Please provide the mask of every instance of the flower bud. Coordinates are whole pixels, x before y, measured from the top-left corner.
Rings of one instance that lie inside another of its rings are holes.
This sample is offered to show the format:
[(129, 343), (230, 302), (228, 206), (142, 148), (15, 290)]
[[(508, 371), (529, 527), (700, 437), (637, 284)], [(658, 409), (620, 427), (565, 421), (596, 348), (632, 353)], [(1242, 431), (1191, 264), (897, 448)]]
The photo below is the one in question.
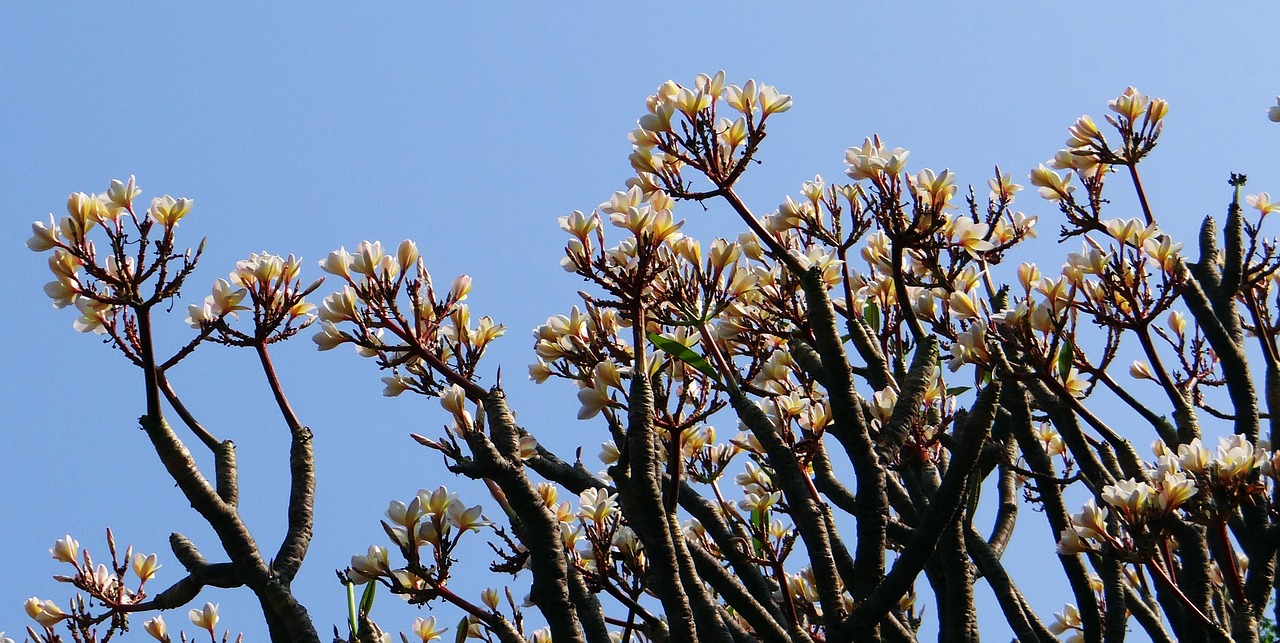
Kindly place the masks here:
[(463, 274), (455, 278), (452, 283), (450, 293), (450, 299), (454, 301), (461, 301), (465, 299), (472, 288), (472, 280), (469, 275)]

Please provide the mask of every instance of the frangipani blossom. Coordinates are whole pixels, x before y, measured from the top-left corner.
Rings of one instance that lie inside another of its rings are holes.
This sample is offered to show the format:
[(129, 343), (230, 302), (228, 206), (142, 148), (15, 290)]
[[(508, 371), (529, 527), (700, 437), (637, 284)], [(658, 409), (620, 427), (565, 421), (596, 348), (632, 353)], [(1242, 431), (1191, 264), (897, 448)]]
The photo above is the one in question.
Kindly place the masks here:
[(176, 227), (179, 221), (191, 211), (194, 202), (188, 198), (175, 199), (167, 194), (159, 197), (154, 198), (147, 212), (147, 216), (161, 225), (167, 227)]
[(577, 516), (595, 524), (601, 522), (617, 511), (618, 507), (616, 494), (610, 494), (607, 490), (590, 488), (579, 494), (579, 508)]
[(993, 243), (985, 239), (990, 228), (987, 224), (974, 222), (970, 217), (960, 216), (949, 219), (945, 233), (950, 242), (964, 249), (973, 255), (991, 250), (995, 247)]
[(219, 619), (218, 610), (218, 605), (210, 602), (206, 602), (202, 609), (193, 609), (189, 611), (189, 618), (193, 624), (199, 628), (207, 630), (212, 637), (214, 634), (214, 629)]
[(53, 547), (49, 549), (51, 556), (58, 561), (77, 565), (78, 561), (79, 543), (68, 534), (62, 539), (56, 541)]
[(144, 631), (158, 641), (165, 643), (169, 642), (169, 637), (167, 633), (167, 627), (163, 618), (160, 614), (143, 622)]
[(1041, 197), (1047, 200), (1056, 202), (1066, 198), (1074, 191), (1075, 187), (1070, 184), (1072, 178), (1068, 175), (1059, 175), (1051, 170), (1042, 163), (1030, 173), (1030, 183), (1037, 188)]
[(596, 416), (605, 408), (613, 404), (608, 382), (603, 378), (596, 378), (592, 385), (580, 389), (577, 395), (581, 407), (577, 415), (578, 420), (587, 420)]
[(1258, 210), (1264, 216), (1276, 211), (1280, 211), (1280, 202), (1273, 202), (1268, 192), (1262, 192), (1254, 195), (1249, 195), (1245, 197), (1246, 204)]
[(51, 600), (42, 600), (36, 597), (29, 597), (24, 604), (24, 608), (27, 614), (45, 628), (51, 628), (64, 619), (69, 617)]
[[(441, 637), (449, 628), (437, 628), (436, 616), (431, 616), (425, 619), (418, 617), (413, 621), (413, 632), (417, 636), (420, 643), (424, 643), (441, 638)], [(402, 639), (408, 643), (408, 639), (402, 634)]]
[(132, 569), (135, 575), (144, 583), (148, 581), (154, 577), (158, 569), (162, 566), (157, 563), (157, 554), (144, 555), (138, 552), (134, 557), (132, 563)]

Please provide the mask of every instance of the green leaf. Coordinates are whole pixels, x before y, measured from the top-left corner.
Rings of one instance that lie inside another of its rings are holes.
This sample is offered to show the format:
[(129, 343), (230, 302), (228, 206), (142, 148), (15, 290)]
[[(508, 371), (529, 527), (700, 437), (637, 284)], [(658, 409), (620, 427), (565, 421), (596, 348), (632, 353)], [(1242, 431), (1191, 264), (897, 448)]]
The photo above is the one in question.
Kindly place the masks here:
[(958, 386), (956, 387), (950, 387), (946, 389), (946, 394), (950, 396), (960, 395), (967, 391), (971, 390), (972, 386)]
[[(753, 508), (751, 512), (750, 519), (752, 524), (762, 531), (766, 530), (765, 522), (766, 518), (765, 513)], [(753, 553), (758, 557), (763, 555), (764, 544), (758, 537), (752, 536), (752, 543)]]
[(457, 632), (455, 635), (455, 643), (465, 643), (469, 629), (469, 619), (467, 616), (463, 616), (457, 627)]
[(367, 615), (371, 613), (371, 609), (374, 601), (377, 585), (377, 583), (371, 581), (366, 584), (361, 600), (360, 607), (360, 613)]
[(879, 307), (872, 303), (868, 303), (864, 308), (863, 312), (864, 318), (868, 325), (873, 329), (879, 329), (881, 324)]
[(349, 614), (350, 637), (354, 640), (357, 634), (357, 628), (358, 622), (357, 611), (354, 592), (354, 584), (348, 580), (344, 582), (346, 590)]
[(970, 473), (967, 486), (966, 501), (966, 517), (967, 521), (971, 522), (977, 509), (979, 501), (981, 489), (981, 481), (975, 473)]
[(1070, 338), (1065, 339), (1057, 357), (1057, 365), (1060, 378), (1064, 382), (1068, 379), (1073, 364), (1074, 352), (1074, 345)]
[(676, 341), (663, 337), (657, 333), (651, 332), (646, 335), (650, 342), (657, 348), (696, 369), (719, 383), (719, 375), (706, 359), (690, 348)]

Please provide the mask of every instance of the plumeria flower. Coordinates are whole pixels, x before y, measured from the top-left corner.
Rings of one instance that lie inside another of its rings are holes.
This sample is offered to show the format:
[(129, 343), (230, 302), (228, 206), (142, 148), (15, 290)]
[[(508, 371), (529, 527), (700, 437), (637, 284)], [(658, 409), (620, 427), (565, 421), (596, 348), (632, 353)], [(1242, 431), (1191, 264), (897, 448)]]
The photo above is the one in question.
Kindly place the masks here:
[(1249, 195), (1244, 198), (1248, 206), (1258, 209), (1262, 215), (1266, 215), (1276, 211), (1280, 210), (1280, 202), (1272, 202), (1269, 193), (1263, 192), (1253, 195)]
[(1074, 604), (1066, 604), (1062, 612), (1054, 612), (1055, 621), (1049, 628), (1053, 634), (1058, 635), (1062, 634), (1070, 630), (1081, 630), (1082, 626), (1078, 609)]
[(920, 171), (914, 178), (913, 186), (915, 194), (924, 209), (939, 211), (955, 208), (950, 202), (955, 195), (958, 189), (955, 183), (955, 175), (945, 168), (941, 173), (935, 174), (933, 170), (926, 168)]
[(1130, 86), (1117, 98), (1108, 101), (1108, 106), (1112, 111), (1131, 122), (1138, 120), (1147, 109), (1150, 101), (1149, 97), (1140, 93), (1135, 87)]
[(1194, 480), (1190, 479), (1183, 473), (1165, 469), (1157, 480), (1159, 488), (1157, 498), (1162, 509), (1166, 512), (1170, 512), (1179, 507), (1197, 493), (1197, 486)]
[(144, 622), (143, 627), (146, 632), (158, 641), (166, 643), (170, 640), (167, 631), (167, 627), (162, 616), (158, 615), (157, 616)]
[(1205, 472), (1213, 458), (1213, 453), (1203, 446), (1200, 438), (1195, 438), (1189, 443), (1178, 445), (1178, 458), (1181, 468), (1192, 473), (1201, 473)]
[(470, 426), (472, 418), (469, 412), (465, 407), (466, 399), (465, 392), (460, 385), (454, 384), (447, 388), (440, 397), (442, 407), (451, 413), (460, 424), (464, 426)]
[(407, 528), (415, 524), (423, 515), (424, 511), (421, 498), (416, 497), (406, 505), (406, 504), (398, 500), (392, 500), (384, 514), (392, 523)]
[(496, 611), (499, 603), (500, 596), (498, 590), (491, 588), (487, 588), (481, 592), (481, 602), (492, 611)]
[(948, 299), (948, 303), (951, 311), (960, 320), (973, 319), (979, 317), (982, 305), (976, 292), (967, 293), (956, 291), (951, 293)]
[(1074, 191), (1075, 187), (1070, 185), (1071, 175), (1059, 175), (1051, 170), (1042, 163), (1030, 173), (1030, 181), (1038, 190), (1041, 197), (1047, 200), (1056, 202), (1068, 197)]
[(165, 227), (176, 227), (179, 221), (191, 211), (193, 204), (193, 200), (185, 197), (177, 199), (167, 195), (154, 198), (147, 212), (148, 217)]
[(618, 507), (616, 494), (610, 494), (607, 490), (590, 488), (579, 494), (579, 508), (577, 515), (581, 518), (596, 523), (603, 521), (616, 512)]
[(767, 511), (781, 500), (781, 491), (776, 491), (769, 493), (758, 494), (752, 493), (747, 493), (743, 500), (739, 501), (739, 506), (744, 510), (762, 513)]
[(1221, 438), (1214, 462), (1216, 475), (1222, 482), (1231, 482), (1239, 479), (1253, 469), (1259, 462), (1259, 458), (1255, 453), (1254, 446), (1242, 435), (1237, 434), (1227, 438)]
[(461, 531), (478, 531), (482, 528), (493, 523), (483, 517), (481, 506), (477, 505), (470, 508), (465, 508), (461, 503), (457, 503), (450, 506), (448, 512), (449, 521)]
[(1004, 173), (987, 180), (990, 188), (989, 200), (997, 202), (1002, 201), (1009, 203), (1013, 203), (1016, 193), (1022, 190), (1024, 186), (1012, 182), (1011, 173)]
[(77, 564), (77, 559), (79, 548), (79, 543), (68, 534), (62, 539), (56, 541), (53, 547), (48, 550), (54, 559), (59, 561), (73, 564)]
[(519, 455), (522, 460), (527, 460), (536, 456), (538, 452), (538, 443), (535, 437), (527, 434), (521, 436), (518, 442), (519, 450)]
[(1085, 538), (1097, 539), (1106, 533), (1106, 521), (1109, 511), (1104, 507), (1098, 507), (1094, 498), (1089, 498), (1083, 506), (1081, 513), (1072, 517), (1072, 521), (1080, 528), (1080, 535)]
[(399, 374), (380, 378), (384, 385), (383, 395), (387, 397), (396, 397), (408, 390), (412, 390), (412, 382)]
[(1070, 148), (1074, 149), (1101, 148), (1103, 144), (1101, 133), (1088, 115), (1082, 115), (1069, 130), (1070, 137), (1065, 144)]
[(132, 568), (135, 574), (144, 583), (154, 577), (161, 565), (157, 564), (157, 555), (153, 553), (145, 556), (139, 553), (134, 556), (132, 563)]
[(529, 379), (539, 384), (544, 383), (552, 376), (553, 372), (550, 366), (547, 362), (540, 358), (536, 363), (529, 365)]
[(606, 465), (612, 465), (617, 463), (620, 458), (620, 451), (613, 440), (605, 441), (601, 446), (601, 451), (598, 456), (602, 463)]
[(361, 585), (371, 579), (384, 575), (390, 571), (387, 548), (375, 545), (371, 545), (368, 549), (366, 555), (353, 555), (350, 562), (351, 571), (348, 575), (352, 581)]
[(1033, 428), (1033, 434), (1039, 441), (1043, 443), (1046, 454), (1050, 456), (1065, 456), (1067, 453), (1067, 448), (1061, 435), (1050, 423), (1044, 422)]
[(1145, 254), (1166, 273), (1172, 273), (1176, 269), (1183, 243), (1174, 241), (1167, 235), (1161, 235), (1157, 238), (1149, 238), (1144, 241), (1142, 247)]
[(1057, 552), (1061, 555), (1068, 556), (1092, 551), (1091, 545), (1083, 538), (1078, 530), (1074, 527), (1068, 527), (1060, 533), (1057, 546)]
[(73, 328), (80, 332), (91, 332), (103, 335), (106, 331), (105, 325), (108, 317), (112, 310), (112, 305), (83, 297), (75, 299), (75, 305), (82, 315), (73, 322)]
[(442, 517), (446, 514), (450, 507), (458, 502), (457, 494), (450, 492), (445, 486), (441, 486), (430, 492), (423, 490), (419, 491), (418, 496), (421, 500), (424, 511), (437, 517)]
[(1135, 217), (1127, 219), (1114, 219), (1106, 221), (1104, 225), (1109, 235), (1121, 243), (1141, 248), (1149, 241), (1155, 239), (1161, 234), (1157, 224), (1153, 223), (1147, 224)]
[(108, 202), (114, 206), (121, 209), (128, 209), (132, 207), (132, 203), (135, 198), (141, 194), (142, 189), (136, 185), (136, 177), (131, 174), (127, 181), (122, 181), (118, 179), (111, 179), (108, 190), (105, 196)]
[(366, 240), (359, 243), (356, 250), (351, 259), (350, 269), (367, 277), (375, 276), (385, 254), (381, 241), (370, 242)]
[(873, 417), (883, 424), (888, 422), (891, 416), (898, 397), (897, 392), (891, 388), (886, 388), (874, 393), (871, 403), (871, 408)]
[(1130, 366), (1129, 371), (1130, 376), (1136, 379), (1143, 379), (1155, 381), (1155, 377), (1146, 362), (1139, 360), (1134, 360)]
[(986, 240), (987, 232), (991, 227), (985, 223), (976, 223), (967, 216), (956, 216), (956, 218), (947, 221), (946, 231), (947, 240), (965, 249), (971, 255), (977, 256), (979, 252), (985, 252), (996, 247), (993, 243)]
[[(439, 639), (449, 628), (438, 628), (435, 616), (431, 616), (426, 619), (420, 618), (415, 618), (413, 625), (413, 631), (421, 643), (427, 643), (433, 640)], [(410, 643), (409, 639), (402, 632), (401, 636), (403, 643)]]
[(1120, 511), (1131, 524), (1141, 518), (1147, 508), (1151, 507), (1156, 494), (1155, 490), (1149, 483), (1129, 479), (1119, 481), (1116, 485), (1108, 485), (1103, 488), (1102, 499), (1109, 505)]
[(759, 97), (763, 115), (766, 117), (772, 114), (785, 112), (791, 108), (793, 100), (790, 95), (779, 93), (773, 86), (767, 85), (763, 85), (760, 90)]
[(50, 628), (69, 616), (65, 613), (51, 600), (42, 600), (36, 597), (30, 597), (24, 603), (24, 608), (28, 615), (39, 623), (42, 627)]
[(752, 79), (746, 82), (741, 88), (736, 85), (730, 85), (725, 88), (725, 101), (734, 109), (744, 114), (750, 113), (758, 102), (758, 94), (756, 82)]
[(901, 172), (905, 167), (909, 152), (901, 148), (886, 150), (877, 137), (873, 138), (866, 138), (862, 146), (849, 148), (846, 152), (847, 174), (855, 180), (874, 179), (886, 174), (895, 175)]
[(331, 252), (325, 259), (319, 262), (320, 267), (326, 272), (343, 278), (348, 281), (351, 281), (351, 271), (353, 263), (353, 257), (344, 247), (340, 247), (339, 249)]
[(194, 625), (209, 632), (214, 637), (214, 629), (219, 619), (218, 610), (218, 605), (210, 602), (206, 602), (202, 609), (193, 609), (189, 611), (189, 618)]
[(602, 377), (597, 377), (592, 385), (581, 389), (577, 396), (581, 406), (577, 415), (578, 420), (587, 420), (597, 416), (603, 409), (615, 404), (612, 400), (608, 382)]
[(38, 252), (42, 252), (55, 248), (59, 243), (59, 238), (60, 230), (51, 213), (47, 227), (44, 222), (40, 221), (33, 222), (32, 226), (33, 236), (26, 242), (26, 246), (33, 251)]
[(320, 331), (315, 334), (312, 338), (320, 351), (325, 351), (330, 350), (345, 342), (351, 341), (351, 339), (339, 330), (333, 322), (329, 321), (321, 321), (320, 326)]

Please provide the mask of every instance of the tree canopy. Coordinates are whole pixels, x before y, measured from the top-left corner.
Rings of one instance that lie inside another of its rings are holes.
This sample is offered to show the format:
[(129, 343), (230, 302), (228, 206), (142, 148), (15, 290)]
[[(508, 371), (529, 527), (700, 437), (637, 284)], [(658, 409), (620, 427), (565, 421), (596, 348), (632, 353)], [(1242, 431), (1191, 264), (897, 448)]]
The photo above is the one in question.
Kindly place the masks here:
[[(151, 583), (159, 558), (108, 544), (109, 561), (95, 560), (69, 535), (49, 551), (80, 598), (28, 600), (32, 641), (104, 641), (128, 627), (130, 616), (188, 606), (204, 587), (245, 588), (257, 597), (273, 641), (317, 641), (332, 624), (338, 641), (383, 641), (403, 625), (375, 621), (377, 588), (418, 604), (449, 605), (463, 616), (450, 634), (499, 641), (913, 641), (924, 619), (936, 619), (941, 641), (978, 639), (976, 581), (983, 580), (1019, 640), (1119, 641), (1134, 627), (1153, 640), (1257, 641), (1274, 587), (1280, 516), (1280, 452), (1269, 448), (1280, 397), (1278, 251), (1263, 226), (1279, 207), (1266, 192), (1246, 194), (1244, 174), (1223, 177), (1223, 223), (1207, 217), (1195, 242), (1173, 240), (1148, 202), (1138, 165), (1157, 147), (1169, 105), (1131, 87), (1108, 103), (1103, 127), (1086, 115), (1070, 126), (1066, 147), (1030, 173), (1029, 182), (1055, 215), (1025, 214), (1013, 174), (997, 168), (984, 189), (961, 192), (953, 172), (910, 168), (908, 152), (872, 137), (846, 151), (848, 184), (813, 178), (771, 212), (753, 210), (737, 190), (762, 157), (767, 125), (791, 109), (792, 97), (753, 80), (730, 85), (721, 73), (658, 87), (631, 134), (633, 178), (591, 212), (575, 211), (558, 219), (567, 239), (561, 265), (585, 281), (580, 304), (536, 328), (531, 380), (574, 382), (582, 420), (594, 420), (609, 434), (597, 458), (551, 451), (538, 441), (540, 427), (519, 424), (500, 383), (481, 385), (486, 350), (506, 327), (470, 310), (471, 279), (463, 274), (438, 287), (415, 243), (362, 242), (320, 261), (325, 279), (304, 278), (300, 259), (252, 254), (187, 310), (188, 340), (170, 347), (157, 341), (152, 327), (189, 283), (204, 248), (180, 242), (179, 223), (194, 211), (191, 199), (158, 196), (143, 208), (135, 179), (113, 180), (105, 193), (72, 193), (65, 216), (35, 223), (28, 248), (48, 255), (54, 278), (44, 289), (56, 307), (76, 310), (75, 329), (98, 334), (144, 374), (140, 427), (169, 475), (217, 536), (222, 552), (174, 533), (169, 545), (185, 576), (161, 589)], [(291, 405), (269, 349), (305, 331), (322, 351), (349, 345), (384, 371), (385, 394), (437, 397), (449, 423), (440, 434), (412, 436), (452, 473), (484, 483), (489, 498), (463, 498), (442, 485), (390, 503), (383, 524), (387, 540), (353, 556), (339, 579), (349, 594), (349, 615), (311, 615), (290, 590), (311, 540), (316, 488), (312, 432)], [(235, 444), (203, 426), (166, 375), (209, 343), (253, 350), (290, 436), (287, 532), (277, 544), (257, 541), (240, 517)], [(1046, 520), (1055, 538), (1042, 544), (1075, 599), (1051, 617), (1033, 611), (1001, 559), (1019, 520)], [(456, 557), (462, 540), (487, 540), (492, 574), (513, 576), (507, 588), (462, 596), (449, 581), (479, 565)], [(730, 213), (745, 226), (739, 236), (700, 241), (682, 232), (683, 217)], [(1111, 217), (1107, 189), (1136, 193), (1138, 217)], [(433, 616), (415, 621), (403, 641), (439, 639), (447, 628)], [(217, 609), (190, 609), (189, 622), (217, 641)], [(1055, 235), (1068, 252), (1011, 265), (1033, 243), (1048, 249)], [(156, 615), (142, 629), (157, 640), (174, 638)], [(980, 505), (996, 508), (990, 525), (975, 521)]]

